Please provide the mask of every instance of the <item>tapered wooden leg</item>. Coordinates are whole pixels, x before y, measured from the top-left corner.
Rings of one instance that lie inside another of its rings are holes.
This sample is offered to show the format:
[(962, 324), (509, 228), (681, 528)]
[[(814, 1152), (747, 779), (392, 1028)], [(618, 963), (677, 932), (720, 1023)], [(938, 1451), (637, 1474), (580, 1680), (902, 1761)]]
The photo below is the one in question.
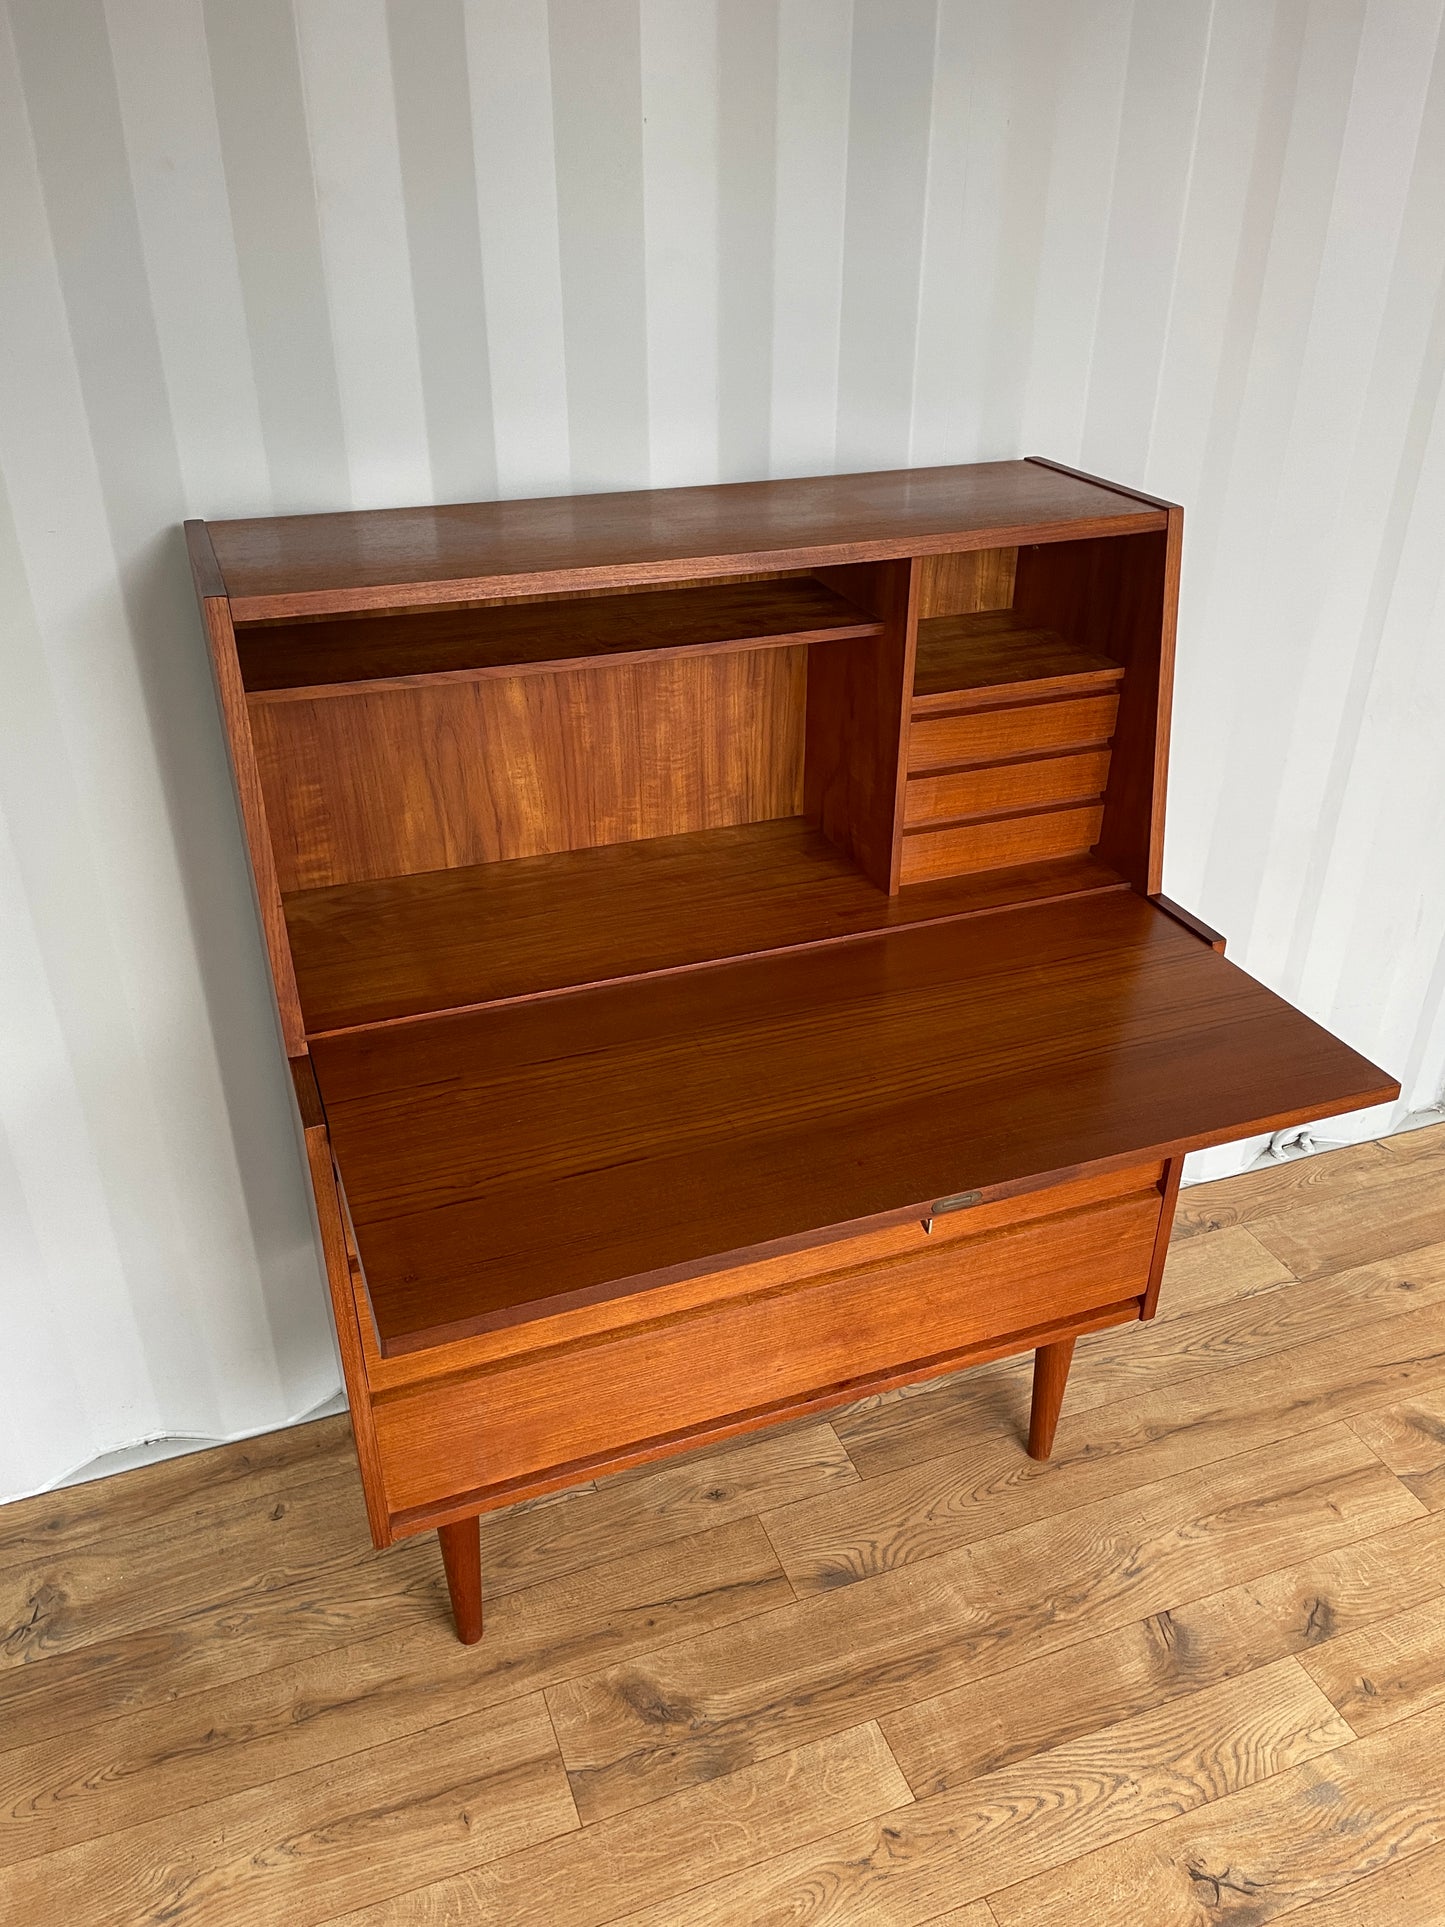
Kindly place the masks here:
[(1036, 1349), (1029, 1433), (1027, 1451), (1035, 1460), (1047, 1460), (1052, 1452), (1059, 1415), (1076, 1341), (1071, 1337)]
[(457, 1635), (462, 1644), (479, 1642), (483, 1631), (481, 1583), (479, 1517), (472, 1517), (437, 1528)]

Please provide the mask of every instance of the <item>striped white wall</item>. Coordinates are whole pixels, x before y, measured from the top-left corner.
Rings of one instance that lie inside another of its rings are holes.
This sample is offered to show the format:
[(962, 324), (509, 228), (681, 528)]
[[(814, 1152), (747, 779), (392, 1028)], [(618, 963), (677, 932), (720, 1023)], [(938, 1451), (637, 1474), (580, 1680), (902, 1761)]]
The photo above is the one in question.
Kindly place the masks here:
[(1189, 505), (1167, 888), (1229, 934), (1235, 957), (1403, 1077), (1405, 1102), (1348, 1128), (1377, 1131), (1438, 1100), (1445, 1071), (1445, 410), (1445, 73), (1441, 0), (111, 0), (107, 0), (15, 0), (0, 12), (0, 972), (0, 1497), (43, 1485), (104, 1451), (162, 1432), (216, 1437), (281, 1422), (326, 1398), (338, 1381), (178, 525), (183, 518), (658, 484), (1044, 452)]

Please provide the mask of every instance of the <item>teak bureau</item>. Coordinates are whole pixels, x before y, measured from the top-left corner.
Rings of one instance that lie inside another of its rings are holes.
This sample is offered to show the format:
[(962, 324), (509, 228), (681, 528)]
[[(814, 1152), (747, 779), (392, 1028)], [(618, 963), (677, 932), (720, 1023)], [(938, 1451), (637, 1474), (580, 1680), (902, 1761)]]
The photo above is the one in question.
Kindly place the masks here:
[(1224, 960), (1222, 940), (1159, 895), (1181, 511), (1137, 492), (1036, 461), (479, 505), (187, 525), (313, 1188), (371, 1528), (377, 1545), (436, 1527), (461, 1639), (481, 1635), (478, 1513), (610, 1469), (1009, 1352), (1036, 1352), (1030, 1452), (1048, 1455), (1076, 1337), (1153, 1314), (1185, 1151), (1394, 1098), (1395, 1082)]

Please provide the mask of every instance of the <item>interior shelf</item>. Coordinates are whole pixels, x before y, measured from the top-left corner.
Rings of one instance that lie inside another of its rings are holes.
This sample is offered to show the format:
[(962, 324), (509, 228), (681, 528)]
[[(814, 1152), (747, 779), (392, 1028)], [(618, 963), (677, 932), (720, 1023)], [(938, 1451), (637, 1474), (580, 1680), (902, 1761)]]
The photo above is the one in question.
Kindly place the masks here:
[(1115, 872), (1088, 855), (919, 885), (890, 898), (867, 882), (850, 860), (803, 818), (788, 818), (549, 855), (310, 890), (287, 895), (285, 910), (307, 1031), (314, 1036), (424, 1014), (489, 1004), (765, 952), (836, 942), (894, 928), (975, 915), (1038, 897), (1062, 897), (1125, 887)]
[(627, 661), (693, 654), (723, 646), (757, 648), (882, 634), (880, 623), (814, 578), (801, 576), (778, 579), (746, 579), (709, 586), (474, 608), (267, 625), (239, 630), (237, 642), (244, 686), (254, 698), (281, 700), (357, 685), (419, 678), (499, 676), (563, 669), (591, 660)]
[(919, 622), (913, 712), (917, 716), (962, 708), (1110, 691), (1123, 680), (1122, 664), (1071, 643), (1054, 630), (1028, 625), (1009, 610), (990, 610), (977, 613), (937, 617)]

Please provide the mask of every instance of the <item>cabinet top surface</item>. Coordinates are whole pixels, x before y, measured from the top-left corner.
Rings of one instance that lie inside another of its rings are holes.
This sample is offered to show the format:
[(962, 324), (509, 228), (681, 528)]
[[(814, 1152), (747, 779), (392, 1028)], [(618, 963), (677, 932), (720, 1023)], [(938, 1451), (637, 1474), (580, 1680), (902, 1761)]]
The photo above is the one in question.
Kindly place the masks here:
[(1163, 527), (1167, 511), (1151, 499), (1029, 459), (971, 465), (479, 503), (212, 522), (206, 525), (218, 575), (205, 592), (227, 594), (237, 621), (401, 607), (732, 573), (885, 559), (890, 556), (1134, 532)]
[(914, 1207), (956, 1192), (1064, 1173), (1086, 1164), (1216, 1142), (1389, 1098), (1396, 1088), (1383, 1074), (1134, 894), (1123, 892), (898, 933), (839, 949), (774, 956), (685, 976), (317, 1041), (315, 1064), (384, 1347), (399, 1351), (737, 1259), (782, 1241)]

